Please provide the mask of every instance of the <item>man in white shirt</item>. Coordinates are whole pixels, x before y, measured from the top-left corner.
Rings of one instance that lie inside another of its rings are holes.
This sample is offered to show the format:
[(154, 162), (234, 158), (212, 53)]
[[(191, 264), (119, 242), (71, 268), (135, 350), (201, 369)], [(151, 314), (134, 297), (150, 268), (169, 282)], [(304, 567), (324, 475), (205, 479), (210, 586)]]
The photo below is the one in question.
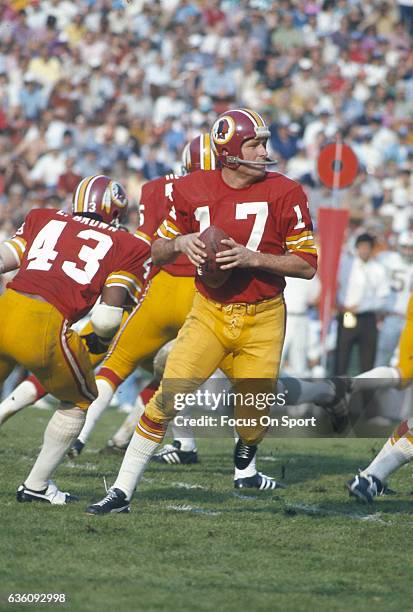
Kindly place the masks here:
[(338, 294), (337, 298), (339, 314), (338, 319), (337, 342), (335, 366), (335, 375), (346, 375), (349, 366), (353, 346), (357, 345), (359, 349), (361, 372), (373, 368), (375, 358), (377, 341), (377, 315), (384, 310), (385, 301), (389, 293), (389, 287), (386, 271), (383, 265), (378, 262), (374, 256), (375, 239), (372, 235), (365, 233), (358, 237), (355, 244), (357, 254), (352, 258), (344, 262), (340, 270)]

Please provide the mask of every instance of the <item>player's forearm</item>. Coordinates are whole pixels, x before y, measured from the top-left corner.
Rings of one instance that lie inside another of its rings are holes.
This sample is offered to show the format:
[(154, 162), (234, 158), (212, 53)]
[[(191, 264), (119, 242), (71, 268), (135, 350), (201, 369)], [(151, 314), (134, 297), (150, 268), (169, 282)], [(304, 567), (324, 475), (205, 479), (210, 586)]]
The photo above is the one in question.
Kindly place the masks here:
[(256, 263), (255, 267), (280, 276), (293, 277), (301, 278), (310, 280), (314, 277), (316, 270), (314, 267), (301, 257), (293, 254), (281, 255), (274, 255), (266, 253), (256, 253)]
[(175, 239), (169, 240), (162, 238), (157, 239), (152, 243), (151, 254), (152, 261), (155, 266), (162, 266), (166, 264), (171, 263), (176, 259), (180, 252), (179, 248), (179, 237)]
[(9, 248), (4, 244), (0, 244), (0, 274), (8, 272), (16, 269), (19, 267), (19, 263), (17, 261), (17, 256), (15, 257)]

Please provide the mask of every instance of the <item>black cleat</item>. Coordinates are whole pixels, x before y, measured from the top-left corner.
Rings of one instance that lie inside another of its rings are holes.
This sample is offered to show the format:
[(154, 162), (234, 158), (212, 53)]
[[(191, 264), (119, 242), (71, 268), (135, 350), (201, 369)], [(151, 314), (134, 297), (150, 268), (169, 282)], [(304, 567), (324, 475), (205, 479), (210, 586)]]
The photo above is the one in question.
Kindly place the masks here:
[(104, 498), (98, 502), (89, 506), (86, 510), (86, 513), (94, 515), (99, 515), (111, 513), (130, 513), (130, 504), (127, 500), (124, 492), (117, 488), (110, 488)]
[(67, 454), (70, 459), (74, 459), (78, 457), (81, 453), (85, 445), (85, 444), (78, 439), (77, 439), (69, 450)]
[(239, 478), (234, 480), (234, 486), (236, 489), (253, 488), (260, 490), (273, 490), (279, 488), (286, 488), (286, 485), (282, 484), (278, 482), (274, 479), (265, 475), (258, 471), (256, 474), (250, 477), (243, 478)]
[(374, 476), (369, 474), (364, 477), (360, 474), (349, 480), (346, 485), (350, 496), (354, 496), (360, 501), (371, 504), (376, 496), (384, 494), (389, 494), (386, 490), (386, 488), (379, 479)]
[(194, 464), (198, 462), (197, 450), (185, 451), (180, 450), (182, 444), (175, 439), (172, 444), (165, 444), (156, 454), (152, 456), (151, 460), (159, 463), (174, 464)]
[(48, 487), (41, 491), (37, 491), (30, 489), (23, 484), (19, 486), (16, 495), (17, 501), (21, 503), (30, 502), (43, 502), (55, 505), (65, 505), (74, 502), (79, 501), (78, 497), (65, 492), (60, 491), (54, 482), (49, 481)]
[(128, 446), (121, 447), (115, 444), (112, 440), (108, 440), (106, 446), (102, 448), (99, 452), (99, 454), (104, 455), (124, 455), (126, 451), (127, 447)]

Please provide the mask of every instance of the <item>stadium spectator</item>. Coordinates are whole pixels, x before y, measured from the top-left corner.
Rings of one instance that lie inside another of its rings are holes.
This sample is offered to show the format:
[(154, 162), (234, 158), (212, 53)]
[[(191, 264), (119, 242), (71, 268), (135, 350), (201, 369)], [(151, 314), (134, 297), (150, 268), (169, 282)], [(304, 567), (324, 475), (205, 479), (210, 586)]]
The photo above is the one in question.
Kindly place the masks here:
[(371, 234), (363, 233), (357, 237), (355, 244), (356, 255), (344, 261), (340, 273), (337, 301), (339, 309), (335, 369), (337, 375), (348, 375), (353, 346), (357, 346), (359, 350), (360, 371), (370, 370), (373, 366), (375, 360), (378, 330), (377, 328), (378, 316), (383, 313), (385, 305), (390, 289), (385, 268), (375, 259), (374, 254), (375, 239)]

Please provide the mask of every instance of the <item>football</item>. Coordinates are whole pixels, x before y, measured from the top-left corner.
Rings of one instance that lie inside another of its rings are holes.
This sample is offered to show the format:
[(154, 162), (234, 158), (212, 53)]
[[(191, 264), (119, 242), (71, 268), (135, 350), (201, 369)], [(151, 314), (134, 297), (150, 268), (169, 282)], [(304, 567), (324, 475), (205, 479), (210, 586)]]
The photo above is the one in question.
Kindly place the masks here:
[(212, 225), (202, 232), (199, 237), (205, 245), (205, 250), (207, 253), (207, 258), (205, 262), (197, 268), (197, 274), (201, 281), (211, 288), (217, 288), (223, 285), (229, 277), (231, 273), (231, 270), (221, 270), (216, 261), (216, 253), (226, 249), (225, 245), (221, 245), (221, 240), (230, 238), (225, 231), (218, 227)]

